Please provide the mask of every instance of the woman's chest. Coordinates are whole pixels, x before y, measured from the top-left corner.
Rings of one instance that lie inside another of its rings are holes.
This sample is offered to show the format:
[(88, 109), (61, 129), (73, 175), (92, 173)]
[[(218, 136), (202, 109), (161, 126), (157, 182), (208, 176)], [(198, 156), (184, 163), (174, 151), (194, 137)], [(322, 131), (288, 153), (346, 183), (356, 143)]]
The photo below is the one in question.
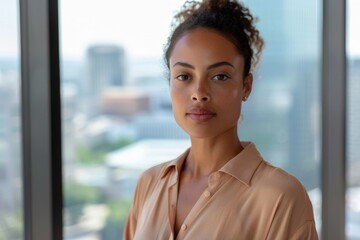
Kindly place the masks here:
[[(174, 235), (179, 239), (225, 239), (240, 239), (253, 239), (256, 232), (258, 239), (262, 239), (268, 227), (268, 221), (265, 216), (270, 213), (259, 211), (262, 206), (257, 206), (255, 201), (249, 201), (247, 194), (247, 187), (240, 184), (231, 184), (231, 182), (226, 182), (218, 186), (214, 185), (212, 187), (208, 185), (201, 191), (199, 196), (194, 196), (188, 204), (189, 199), (185, 199), (182, 204), (186, 204), (187, 212), (179, 219), (177, 210), (181, 201), (181, 193), (178, 189), (179, 185), (167, 186), (160, 190), (158, 189), (151, 193), (144, 202), (142, 210), (139, 215), (135, 239), (174, 239)], [(177, 232), (176, 235), (174, 231), (174, 225)]]

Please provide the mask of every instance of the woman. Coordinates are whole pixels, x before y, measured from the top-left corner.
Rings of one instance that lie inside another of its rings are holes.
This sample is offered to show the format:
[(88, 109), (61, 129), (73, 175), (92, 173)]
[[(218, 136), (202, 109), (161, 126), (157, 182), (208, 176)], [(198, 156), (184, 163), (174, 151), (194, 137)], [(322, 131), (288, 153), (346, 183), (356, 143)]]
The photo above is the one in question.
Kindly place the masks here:
[(169, 71), (170, 90), (174, 115), (177, 122), (189, 135), (191, 140), (191, 147), (175, 160), (156, 166), (144, 172), (138, 183), (132, 208), (126, 224), (124, 239), (284, 239), (317, 239), (312, 207), (305, 189), (297, 179), (263, 160), (254, 143), (240, 141), (237, 132), (237, 125), (241, 112), (242, 101), (246, 101), (252, 90), (253, 77), (252, 72), (262, 49), (263, 43), (249, 10), (235, 0), (205, 0), (200, 3), (192, 1), (185, 3), (184, 8), (175, 18), (177, 25), (170, 38), (165, 53), (165, 60)]

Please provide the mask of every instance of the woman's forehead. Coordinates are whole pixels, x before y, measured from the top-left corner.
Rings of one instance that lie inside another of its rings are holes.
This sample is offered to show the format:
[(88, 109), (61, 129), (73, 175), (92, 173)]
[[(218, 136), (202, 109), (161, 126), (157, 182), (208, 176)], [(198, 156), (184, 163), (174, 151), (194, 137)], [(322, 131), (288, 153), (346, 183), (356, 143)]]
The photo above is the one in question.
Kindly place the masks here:
[(172, 52), (170, 56), (170, 67), (174, 65), (177, 61), (194, 62), (201, 62), (205, 64), (212, 64), (216, 62), (222, 61), (229, 62), (236, 65), (240, 64), (242, 65), (244, 60), (242, 55), (238, 53), (236, 46), (223, 34), (215, 30), (210, 29), (206, 28), (199, 28), (188, 32), (181, 37), (176, 43)]

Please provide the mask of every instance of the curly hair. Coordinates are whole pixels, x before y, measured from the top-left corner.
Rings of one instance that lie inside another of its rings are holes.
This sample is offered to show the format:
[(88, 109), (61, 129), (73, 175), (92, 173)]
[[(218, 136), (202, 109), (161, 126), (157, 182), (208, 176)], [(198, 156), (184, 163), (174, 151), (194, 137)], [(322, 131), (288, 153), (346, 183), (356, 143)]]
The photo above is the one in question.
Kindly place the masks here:
[(248, 8), (244, 6), (236, 0), (203, 0), (202, 2), (187, 0), (182, 7), (179, 13), (176, 14), (173, 20), (172, 25), (173, 30), (164, 49), (164, 58), (166, 66), (169, 70), (169, 59), (176, 42), (184, 35), (188, 32), (197, 28), (202, 27), (213, 29), (219, 32), (225, 36), (235, 45), (238, 50), (244, 57), (245, 62), (244, 73), (245, 76), (254, 69), (258, 62), (264, 45), (264, 42), (258, 30), (255, 26), (256, 19), (252, 16)]

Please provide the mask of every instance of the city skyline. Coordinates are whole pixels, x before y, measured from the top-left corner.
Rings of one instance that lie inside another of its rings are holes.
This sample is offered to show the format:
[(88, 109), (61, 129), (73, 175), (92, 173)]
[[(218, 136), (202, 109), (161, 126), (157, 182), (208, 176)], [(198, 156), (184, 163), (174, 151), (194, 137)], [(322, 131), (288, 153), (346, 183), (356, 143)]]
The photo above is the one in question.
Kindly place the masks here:
[[(135, 2), (127, 1), (125, 7), (123, 1), (107, 0), (100, 2), (97, 0), (77, 0), (73, 1), (63, 0), (59, 2), (61, 52), (64, 58), (73, 59), (78, 60), (85, 57), (87, 48), (92, 45), (102, 43), (113, 44), (125, 47), (130, 58), (149, 58), (161, 56), (164, 45), (170, 31), (170, 24), (172, 17), (175, 12), (182, 4), (184, 0), (176, 0), (172, 1), (160, 0), (157, 6), (161, 6), (162, 15), (155, 14), (157, 9), (151, 1), (144, 2), (142, 8)], [(0, 4), (0, 15), (4, 19), (14, 19), (17, 21), (0, 21), (0, 37), (2, 40), (0, 47), (0, 58), (17, 56), (20, 54), (19, 49), (18, 24), (19, 26), (18, 13), (18, 5), (10, 1), (2, 1)], [(356, 12), (360, 7), (360, 1), (354, 0), (349, 0), (348, 6), (347, 47), (347, 51), (350, 58), (355, 58), (360, 57), (360, 33), (357, 29), (360, 22), (360, 15)], [(152, 28), (142, 28), (144, 21), (148, 24), (156, 27), (156, 34)], [(246, 3), (251, 6), (251, 1), (247, 0)], [(116, 28), (110, 23), (116, 23)], [(83, 10), (86, 5), (86, 11)], [(132, 24), (128, 24), (130, 20)]]
[[(126, 8), (121, 7), (121, 1), (113, 0), (76, 0), (72, 1), (62, 0), (60, 4), (60, 58), (62, 130), (62, 151), (63, 185), (67, 186), (75, 182), (84, 186), (96, 186), (103, 195), (102, 209), (93, 212), (103, 213), (102, 217), (93, 217), (101, 223), (92, 233), (84, 230), (83, 234), (98, 236), (113, 225), (107, 221), (116, 215), (115, 230), (121, 229), (120, 215), (112, 209), (111, 202), (120, 198), (122, 190), (134, 190), (136, 182), (132, 172), (120, 167), (106, 166), (106, 157), (115, 152), (123, 153), (116, 156), (117, 162), (133, 162), (135, 152), (140, 155), (144, 149), (155, 150), (148, 140), (155, 141), (164, 154), (170, 147), (157, 141), (175, 142), (176, 147), (186, 148), (178, 143), (181, 139), (188, 139), (188, 135), (177, 125), (173, 117), (168, 82), (161, 62), (162, 48), (169, 30), (172, 8), (178, 9), (182, 1), (159, 0), (159, 4), (166, 13), (159, 19), (153, 2), (146, 1), (140, 8), (137, 2), (127, 2)], [(258, 0), (247, 0), (251, 9), (265, 19), (258, 27), (267, 41), (250, 99), (244, 105), (242, 119), (239, 124), (239, 135), (241, 140), (255, 142), (265, 160), (298, 177), (310, 192), (316, 191), (319, 198), (321, 168), (321, 83), (321, 19), (320, 0), (303, 2), (280, 0), (275, 4)], [(0, 53), (0, 103), (4, 110), (0, 112), (0, 174), (0, 201), (0, 213), (5, 210), (12, 213), (21, 208), (22, 153), (21, 98), (21, 69), (15, 28), (8, 30), (6, 21), (0, 23)], [(348, 126), (351, 131), (348, 135), (347, 149), (349, 153), (346, 160), (351, 168), (347, 169), (348, 189), (360, 183), (358, 157), (359, 130), (358, 91), (359, 87), (357, 75), (360, 70), (360, 49), (355, 61), (349, 61), (349, 79)], [(64, 207), (64, 232), (68, 240), (82, 231), (83, 220), (92, 220), (87, 217), (69, 221), (69, 214), (74, 209), (70, 203)], [(143, 157), (135, 163), (137, 167), (145, 168), (152, 158)], [(76, 195), (78, 190), (64, 191), (64, 202)], [(11, 11), (1, 15), (4, 11), (0, 2), (0, 16), (13, 19)], [(100, 204), (86, 200), (87, 208), (93, 208)], [(314, 210), (321, 209), (321, 199), (314, 203)], [(156, 30), (143, 26), (144, 20), (148, 24), (157, 26)], [(117, 201), (116, 206), (126, 209), (128, 205)], [(109, 50), (110, 43), (112, 54), (104, 54), (103, 50)], [(12, 43), (6, 32), (15, 36)], [(355, 220), (347, 220), (347, 224), (359, 223)], [(11, 56), (14, 44), (16, 54)], [(130, 155), (123, 154), (131, 148)], [(135, 23), (130, 19), (141, 19)], [(162, 160), (170, 160), (168, 155)], [(106, 239), (101, 236), (93, 239)]]

